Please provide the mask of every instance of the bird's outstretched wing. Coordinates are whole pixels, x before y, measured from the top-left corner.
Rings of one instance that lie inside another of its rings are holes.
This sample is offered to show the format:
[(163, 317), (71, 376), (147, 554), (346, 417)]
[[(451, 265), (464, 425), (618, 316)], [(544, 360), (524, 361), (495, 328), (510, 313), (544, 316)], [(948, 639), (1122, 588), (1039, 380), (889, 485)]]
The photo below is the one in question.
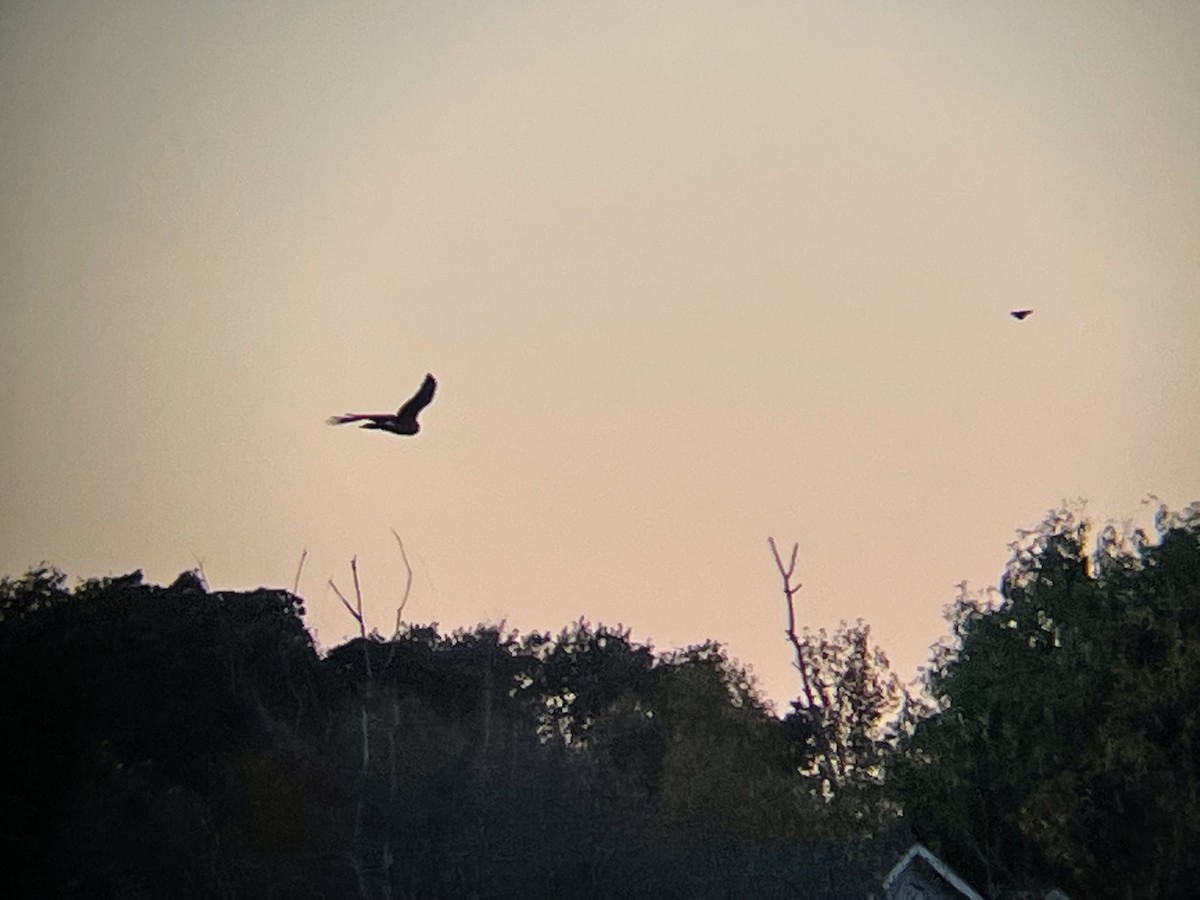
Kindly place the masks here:
[(396, 415), (397, 420), (404, 421), (415, 420), (419, 413), (432, 402), (437, 385), (436, 380), (432, 374), (427, 374), (422, 384), (414, 396), (401, 406)]
[(1031, 309), (1023, 309), (1019, 310), (1014, 310), (1010, 312), (1011, 316), (1018, 320), (1023, 320), (1034, 311)]
[(337, 425), (350, 423), (358, 421), (376, 421), (387, 420), (392, 418), (391, 414), (347, 414), (339, 416), (331, 416), (326, 420), (328, 425)]

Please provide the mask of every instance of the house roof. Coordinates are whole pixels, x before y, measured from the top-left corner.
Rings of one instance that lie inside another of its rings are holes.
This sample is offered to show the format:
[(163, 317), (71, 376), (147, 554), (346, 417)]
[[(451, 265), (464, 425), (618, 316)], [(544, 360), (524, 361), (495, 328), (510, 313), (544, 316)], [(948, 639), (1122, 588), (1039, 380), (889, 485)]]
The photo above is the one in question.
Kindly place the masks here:
[(884, 890), (887, 891), (894, 881), (919, 857), (933, 869), (937, 874), (969, 900), (983, 900), (983, 897), (945, 863), (929, 850), (918, 842), (913, 845), (887, 875), (883, 883)]

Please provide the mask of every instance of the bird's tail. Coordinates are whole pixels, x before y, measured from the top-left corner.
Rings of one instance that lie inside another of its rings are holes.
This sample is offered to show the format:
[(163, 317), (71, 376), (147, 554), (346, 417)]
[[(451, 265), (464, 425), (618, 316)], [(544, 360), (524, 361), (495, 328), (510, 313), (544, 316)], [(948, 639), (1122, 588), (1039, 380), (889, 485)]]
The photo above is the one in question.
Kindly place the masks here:
[(366, 417), (360, 415), (348, 414), (347, 415), (335, 416), (330, 417), (326, 420), (328, 425), (336, 425), (345, 424), (361, 420)]

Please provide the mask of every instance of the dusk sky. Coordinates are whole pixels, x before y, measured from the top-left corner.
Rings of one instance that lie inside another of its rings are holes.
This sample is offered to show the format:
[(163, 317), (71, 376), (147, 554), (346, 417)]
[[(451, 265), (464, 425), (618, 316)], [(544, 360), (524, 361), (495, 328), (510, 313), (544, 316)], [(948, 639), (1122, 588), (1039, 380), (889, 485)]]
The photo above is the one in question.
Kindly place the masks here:
[[(406, 617), (451, 628), (488, 620), (553, 631), (580, 617), (626, 626), (661, 649), (716, 638), (753, 669), (777, 702), (796, 694), (779, 581), (765, 539), (799, 543), (799, 616), (812, 627), (863, 618), (906, 680), (927, 658), (960, 580), (980, 589), (998, 582), (1015, 533), (1067, 498), (1086, 497), (1091, 516), (1148, 522), (1148, 492), (1179, 508), (1200, 495), (1200, 4), (1185, 2), (517, 2), (7, 2), (0, 14), (0, 574), (17, 575), (43, 559), (80, 578), (141, 570), (162, 584), (201, 561), (212, 589), (290, 586), (303, 548), (307, 622), (327, 648), (355, 631), (326, 579), (350, 591), (349, 559), (357, 553), (369, 624), (390, 633), (405, 573), (390, 530), (402, 535), (416, 574)], [(440, 384), (415, 439), (326, 425), (329, 414), (395, 410), (429, 371)]]

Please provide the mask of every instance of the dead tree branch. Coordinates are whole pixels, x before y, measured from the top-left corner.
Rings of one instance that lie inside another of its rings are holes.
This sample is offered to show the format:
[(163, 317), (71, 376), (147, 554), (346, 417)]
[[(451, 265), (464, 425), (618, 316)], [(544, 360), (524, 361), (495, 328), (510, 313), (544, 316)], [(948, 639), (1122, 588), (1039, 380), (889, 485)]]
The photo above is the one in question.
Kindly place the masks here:
[[(773, 537), (768, 537), (768, 542), (781, 578), (787, 609), (787, 625), (785, 634), (795, 653), (795, 667), (800, 673), (805, 706), (813, 717), (813, 732), (818, 744), (820, 764), (823, 776), (827, 779), (830, 790), (836, 790), (841, 781), (833, 760), (841, 761), (841, 755), (828, 731), (828, 714), (831, 710), (831, 699), (820, 677), (814, 661), (810, 659), (807, 644), (801, 639), (796, 630), (795, 594), (803, 587), (800, 582), (794, 580), (798, 551), (798, 543), (793, 544), (789, 563), (785, 566)], [(819, 689), (814, 691), (814, 681)]]
[(394, 656), (396, 645), (402, 626), (402, 614), (410, 596), (413, 579), (413, 571), (410, 564), (401, 539), (395, 530), (391, 529), (399, 548), (407, 573), (406, 583), (403, 595), (397, 609), (395, 628), (390, 643), (389, 653), (385, 667), (390, 668)]
[(798, 551), (798, 542), (793, 545), (789, 565), (785, 567), (773, 537), (769, 537), (768, 542), (781, 577), (787, 608), (787, 625), (785, 634), (794, 649), (796, 660), (794, 664), (800, 673), (805, 698), (809, 707), (815, 708), (817, 704), (808, 674), (808, 666), (803, 645), (796, 632), (796, 620), (794, 596), (802, 587), (801, 583), (793, 581)]
[(333, 590), (350, 614), (360, 624), (360, 631), (362, 630), (363, 620), (360, 612), (356, 611), (354, 607), (349, 603), (336, 585), (331, 577), (327, 583)]
[(307, 549), (303, 548), (294, 580), (292, 594), (297, 596), (298, 592), (298, 588), (301, 575), (307, 555)]
[(369, 682), (371, 678), (371, 666), (364, 616), (362, 610), (362, 595), (357, 566), (357, 556), (351, 558), (352, 577), (356, 596), (356, 605), (352, 606), (338, 588), (331, 577), (328, 583), (350, 614), (358, 622), (363, 651), (366, 676)]
[(366, 679), (366, 684), (361, 700), (360, 713), (361, 747), (361, 768), (355, 814), (352, 847), (347, 853), (351, 865), (357, 876), (361, 897), (366, 898), (370, 896), (368, 889), (362, 857), (362, 823), (371, 756), (370, 743), (370, 723), (368, 709), (368, 701), (373, 692), (373, 684), (369, 648), (366, 633), (365, 619), (362, 609), (362, 594), (355, 555), (350, 562), (356, 599), (355, 605), (351, 605), (330, 576), (328, 583), (352, 617), (357, 621), (362, 642)]
[(397, 532), (392, 528), (392, 533), (398, 545), (406, 570), (406, 584), (401, 601), (397, 609), (396, 626), (393, 635), (393, 639), (398, 636), (401, 628), (403, 611), (409, 599), (413, 580), (413, 571), (410, 564), (401, 539)]

